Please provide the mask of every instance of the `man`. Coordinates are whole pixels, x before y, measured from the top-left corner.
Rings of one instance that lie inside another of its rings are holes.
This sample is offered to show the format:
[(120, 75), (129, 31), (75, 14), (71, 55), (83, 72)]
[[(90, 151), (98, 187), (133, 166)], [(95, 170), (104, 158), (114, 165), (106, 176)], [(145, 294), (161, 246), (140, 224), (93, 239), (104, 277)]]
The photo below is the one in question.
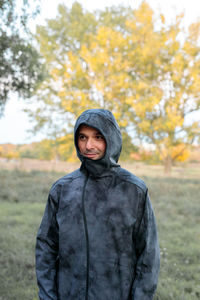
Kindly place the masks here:
[(39, 289), (40, 300), (152, 300), (156, 288), (159, 268), (159, 250), (155, 220), (147, 189), (143, 181), (122, 168), (117, 164), (122, 145), (120, 129), (115, 119), (110, 111), (102, 109), (92, 109), (83, 112), (76, 122), (74, 132), (74, 138), (77, 154), (82, 163), (80, 169), (59, 179), (51, 188), (43, 219), (37, 235), (36, 254), (36, 270)]

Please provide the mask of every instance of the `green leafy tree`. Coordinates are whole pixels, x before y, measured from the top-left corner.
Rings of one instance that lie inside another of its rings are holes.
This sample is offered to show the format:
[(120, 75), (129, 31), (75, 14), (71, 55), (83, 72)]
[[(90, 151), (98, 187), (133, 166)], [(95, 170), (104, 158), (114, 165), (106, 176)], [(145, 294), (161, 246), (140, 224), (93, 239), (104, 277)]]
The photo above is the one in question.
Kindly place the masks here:
[(44, 77), (44, 70), (38, 53), (36, 49), (33, 45), (33, 40), (28, 29), (27, 23), (30, 17), (33, 17), (38, 11), (39, 0), (35, 0), (31, 6), (31, 10), (29, 9), (30, 1), (23, 1), (23, 5), (19, 8), (17, 0), (0, 0), (0, 115), (2, 113), (5, 103), (9, 96), (10, 92), (17, 92), (20, 96), (27, 97), (31, 96), (38, 83)]

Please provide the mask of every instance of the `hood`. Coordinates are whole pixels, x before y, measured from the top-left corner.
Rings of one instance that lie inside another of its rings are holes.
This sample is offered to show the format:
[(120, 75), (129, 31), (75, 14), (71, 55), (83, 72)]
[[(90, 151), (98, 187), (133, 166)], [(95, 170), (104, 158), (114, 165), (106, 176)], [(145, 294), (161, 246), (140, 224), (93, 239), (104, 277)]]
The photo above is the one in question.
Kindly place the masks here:
[[(78, 118), (75, 125), (74, 130), (74, 140), (78, 158), (82, 161), (82, 168), (85, 168), (90, 173), (94, 175), (101, 175), (105, 171), (112, 167), (116, 167), (120, 165), (117, 164), (119, 158), (122, 146), (122, 142), (121, 133), (118, 125), (113, 115), (109, 110), (101, 109), (90, 109), (83, 112)], [(96, 129), (104, 136), (106, 143), (106, 149), (104, 157), (98, 160), (92, 160), (81, 155), (78, 148), (77, 141), (77, 135), (79, 126), (83, 124), (92, 127)]]

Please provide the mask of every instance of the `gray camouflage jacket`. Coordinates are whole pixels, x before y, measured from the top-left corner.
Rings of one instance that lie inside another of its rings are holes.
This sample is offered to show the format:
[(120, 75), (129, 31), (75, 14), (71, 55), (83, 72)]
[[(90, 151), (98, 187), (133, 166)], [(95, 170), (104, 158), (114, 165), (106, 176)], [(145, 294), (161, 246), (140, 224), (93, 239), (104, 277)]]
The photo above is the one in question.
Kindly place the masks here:
[[(159, 269), (159, 250), (156, 225), (153, 211), (146, 186), (142, 180), (120, 167), (117, 163), (121, 149), (121, 136), (119, 128), (113, 116), (109, 111), (101, 109), (92, 109), (84, 112), (78, 119), (75, 126), (75, 143), (78, 156), (82, 162), (81, 168), (59, 179), (51, 188), (42, 222), (38, 231), (36, 246), (36, 271), (39, 289), (39, 299), (44, 300), (152, 300), (156, 289)], [(82, 123), (98, 129), (106, 139), (106, 152), (104, 157), (96, 161), (82, 157), (78, 150), (76, 137), (78, 128)]]

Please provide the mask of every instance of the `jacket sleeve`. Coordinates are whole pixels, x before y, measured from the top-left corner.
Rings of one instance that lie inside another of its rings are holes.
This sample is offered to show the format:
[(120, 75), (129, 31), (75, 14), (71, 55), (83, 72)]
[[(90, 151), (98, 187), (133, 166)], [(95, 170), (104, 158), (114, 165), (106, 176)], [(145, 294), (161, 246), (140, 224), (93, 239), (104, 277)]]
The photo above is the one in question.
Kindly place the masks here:
[(134, 241), (136, 245), (137, 260), (136, 269), (135, 279), (133, 283), (132, 296), (132, 300), (152, 300), (157, 286), (158, 276), (160, 264), (160, 252), (159, 248), (156, 224), (153, 210), (149, 199), (148, 192), (146, 192), (145, 199), (144, 207), (138, 231)]
[(39, 290), (39, 296), (40, 300), (58, 300), (57, 291), (57, 273), (58, 251), (58, 228), (56, 220), (57, 204), (51, 194), (49, 195), (47, 203), (42, 221), (38, 231), (36, 242), (36, 271), (37, 279)]

